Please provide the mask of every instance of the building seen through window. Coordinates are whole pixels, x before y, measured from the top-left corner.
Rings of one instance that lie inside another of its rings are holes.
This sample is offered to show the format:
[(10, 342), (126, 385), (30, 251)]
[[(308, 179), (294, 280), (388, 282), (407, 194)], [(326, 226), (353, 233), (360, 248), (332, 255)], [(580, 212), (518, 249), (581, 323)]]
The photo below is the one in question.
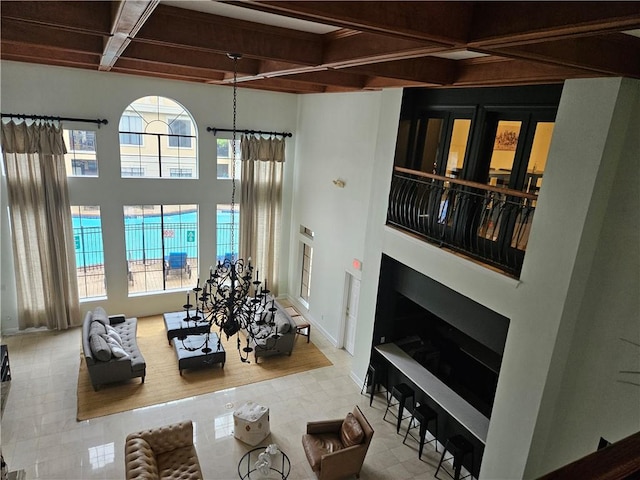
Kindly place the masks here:
[(120, 118), (119, 129), (121, 169), (121, 177), (162, 178), (197, 178), (198, 167), (196, 126), (189, 112), (172, 99), (156, 96), (147, 96), (136, 100), (127, 107)]

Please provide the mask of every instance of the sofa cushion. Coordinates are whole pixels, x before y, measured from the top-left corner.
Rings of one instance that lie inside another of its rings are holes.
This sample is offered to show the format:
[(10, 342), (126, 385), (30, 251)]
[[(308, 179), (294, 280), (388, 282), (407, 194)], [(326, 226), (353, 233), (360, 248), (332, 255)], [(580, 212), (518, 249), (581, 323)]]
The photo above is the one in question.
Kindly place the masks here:
[(359, 422), (352, 413), (348, 413), (342, 424), (340, 431), (340, 438), (345, 448), (362, 443), (364, 436), (364, 432)]
[(107, 334), (91, 334), (89, 340), (90, 346), (93, 356), (96, 360), (103, 361), (108, 361), (111, 359), (112, 353), (111, 349), (108, 343), (103, 336)]
[(325, 433), (323, 434), (316, 434), (312, 435), (308, 434), (303, 435), (302, 440), (303, 448), (313, 471), (318, 472), (321, 466), (322, 457), (340, 450), (344, 448), (338, 435), (334, 433)]
[(103, 307), (97, 307), (93, 310), (92, 315), (92, 319), (93, 321), (97, 321), (101, 323), (105, 326), (110, 324), (109, 319), (107, 314)]
[(194, 479), (201, 478), (201, 473), (197, 454), (194, 447), (191, 445), (160, 454), (156, 454), (156, 458), (159, 474), (161, 479)]
[(114, 358), (121, 358), (128, 357), (128, 353), (123, 349), (122, 345), (117, 342), (114, 338), (108, 335), (104, 334), (100, 336), (107, 342), (112, 354)]

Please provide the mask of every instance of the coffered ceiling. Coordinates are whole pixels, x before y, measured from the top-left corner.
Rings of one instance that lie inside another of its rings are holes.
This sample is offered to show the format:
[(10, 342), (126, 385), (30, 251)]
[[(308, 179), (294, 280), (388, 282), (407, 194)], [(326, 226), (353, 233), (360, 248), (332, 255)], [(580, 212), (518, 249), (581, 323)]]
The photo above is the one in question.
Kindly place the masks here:
[(238, 86), (283, 92), (304, 93), (351, 91), (414, 86), (438, 87), (515, 85), (558, 82), (570, 78), (612, 76), (640, 77), (640, 2), (502, 2), (290, 1), (232, 1), (228, 2), (164, 0), (81, 1), (2, 1), (0, 5), (1, 23), (1, 59), (215, 84), (232, 83), (233, 61), (228, 58), (227, 52), (243, 54), (238, 63)]

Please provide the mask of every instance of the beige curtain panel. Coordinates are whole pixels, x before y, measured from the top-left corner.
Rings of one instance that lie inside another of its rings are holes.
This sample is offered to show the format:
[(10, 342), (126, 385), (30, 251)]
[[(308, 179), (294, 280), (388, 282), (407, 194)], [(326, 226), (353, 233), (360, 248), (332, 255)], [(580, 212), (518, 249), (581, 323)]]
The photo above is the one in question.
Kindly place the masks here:
[(240, 213), (240, 258), (250, 258), (260, 276), (259, 280), (268, 282), (267, 288), (277, 297), (279, 280), (277, 265), (280, 248), (281, 210), (282, 184), (285, 143), (284, 139), (253, 137), (243, 136), (241, 140), (242, 164)]
[(64, 329), (81, 324), (80, 316), (72, 224), (64, 159), (66, 151), (61, 126), (37, 122), (30, 125), (12, 122), (2, 124), (2, 134), (1, 138), (9, 204), (18, 307), (18, 323), (20, 329), (43, 327), (51, 329)]

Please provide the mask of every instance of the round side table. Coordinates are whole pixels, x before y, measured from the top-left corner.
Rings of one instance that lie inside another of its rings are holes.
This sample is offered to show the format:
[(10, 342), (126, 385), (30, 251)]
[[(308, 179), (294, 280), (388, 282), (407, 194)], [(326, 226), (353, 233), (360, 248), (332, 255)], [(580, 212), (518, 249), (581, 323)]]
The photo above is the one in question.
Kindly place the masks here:
[(269, 469), (269, 475), (265, 476), (255, 469), (255, 465), (259, 455), (266, 450), (266, 446), (259, 446), (249, 451), (243, 455), (238, 464), (238, 472), (240, 480), (249, 480), (272, 479), (286, 480), (290, 474), (291, 466), (289, 458), (283, 451), (279, 450), (277, 454), (271, 455), (271, 465)]

